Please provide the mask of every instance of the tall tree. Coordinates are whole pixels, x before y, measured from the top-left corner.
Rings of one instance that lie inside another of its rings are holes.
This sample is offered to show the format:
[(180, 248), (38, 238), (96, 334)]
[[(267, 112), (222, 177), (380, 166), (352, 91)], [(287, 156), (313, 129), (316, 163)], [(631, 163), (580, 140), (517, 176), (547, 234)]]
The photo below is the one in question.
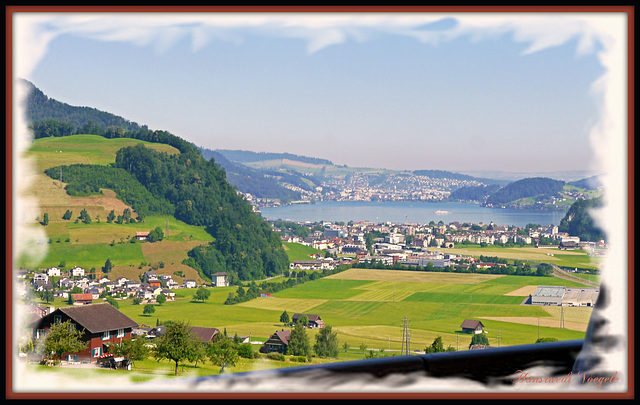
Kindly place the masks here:
[(332, 326), (325, 325), (315, 337), (316, 341), (314, 346), (314, 350), (317, 356), (322, 357), (327, 357), (336, 358), (338, 355), (338, 344), (337, 333), (332, 331)]
[(288, 354), (296, 356), (302, 356), (311, 357), (311, 345), (309, 339), (307, 335), (306, 330), (302, 323), (298, 322), (295, 326), (290, 335), (288, 348), (287, 351)]
[(64, 353), (75, 353), (84, 350), (89, 343), (81, 341), (84, 331), (77, 330), (70, 320), (67, 321), (51, 325), (49, 332), (46, 336), (44, 344), (45, 353), (49, 356), (53, 353), (61, 359)]
[(194, 300), (202, 301), (203, 302), (207, 300), (210, 297), (211, 291), (203, 287), (198, 288), (198, 289), (194, 295)]
[(143, 314), (146, 315), (150, 315), (154, 313), (155, 313), (155, 309), (154, 305), (150, 304), (146, 304), (143, 310)]
[(474, 345), (479, 344), (477, 345), (482, 345), (489, 346), (489, 342), (487, 336), (483, 333), (479, 333), (481, 334), (475, 334), (472, 338), (470, 343), (469, 348)]
[(280, 318), (280, 322), (286, 325), (290, 323), (290, 318), (286, 310), (281, 314)]
[(111, 272), (113, 268), (113, 265), (110, 259), (111, 258), (108, 258), (105, 263), (105, 264), (102, 269), (103, 273), (105, 273), (107, 274)]
[(431, 345), (425, 348), (425, 353), (435, 353), (442, 352), (446, 351), (446, 350), (443, 345), (443, 341), (441, 336), (437, 336)]
[(178, 368), (179, 362), (186, 360), (193, 356), (193, 351), (195, 346), (198, 341), (191, 332), (191, 327), (182, 321), (176, 321), (167, 326), (166, 333), (157, 339), (154, 356), (158, 361), (166, 359), (175, 362), (175, 375), (178, 375)]
[(212, 363), (221, 367), (220, 373), (224, 372), (225, 367), (233, 367), (237, 363), (239, 356), (236, 346), (231, 338), (218, 334), (212, 343), (209, 344), (208, 349), (208, 356)]

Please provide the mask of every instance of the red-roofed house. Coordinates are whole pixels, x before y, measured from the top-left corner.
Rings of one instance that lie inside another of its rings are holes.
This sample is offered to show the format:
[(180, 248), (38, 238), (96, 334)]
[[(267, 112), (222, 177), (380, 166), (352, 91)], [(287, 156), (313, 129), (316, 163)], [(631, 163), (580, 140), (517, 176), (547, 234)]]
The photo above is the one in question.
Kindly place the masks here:
[(61, 360), (75, 361), (86, 360), (96, 362), (107, 350), (108, 345), (119, 343), (123, 340), (131, 339), (132, 328), (138, 327), (138, 324), (107, 302), (94, 304), (59, 308), (53, 312), (34, 322), (29, 326), (33, 331), (33, 337), (38, 338), (47, 334), (53, 324), (65, 322), (69, 320), (75, 329), (84, 331), (81, 339), (88, 344), (85, 349), (76, 353), (64, 353)]
[(81, 305), (92, 304), (93, 298), (93, 294), (91, 293), (81, 293), (77, 294), (72, 294), (74, 305)]

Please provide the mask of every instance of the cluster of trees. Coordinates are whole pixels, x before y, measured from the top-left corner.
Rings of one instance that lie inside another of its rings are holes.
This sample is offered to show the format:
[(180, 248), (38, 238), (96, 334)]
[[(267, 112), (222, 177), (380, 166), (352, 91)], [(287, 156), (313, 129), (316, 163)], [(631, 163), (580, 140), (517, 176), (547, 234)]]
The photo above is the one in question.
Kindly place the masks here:
[(123, 211), (122, 215), (116, 215), (115, 210), (111, 210), (108, 215), (106, 219), (109, 224), (114, 222), (118, 224), (128, 223), (143, 222), (145, 217), (144, 213), (138, 215), (138, 220), (133, 218), (131, 209), (125, 208)]
[(566, 232), (573, 236), (579, 236), (580, 240), (597, 242), (605, 239), (605, 232), (595, 224), (593, 219), (588, 210), (602, 207), (603, 203), (603, 197), (598, 198), (585, 200), (578, 200), (573, 203), (561, 221), (558, 227), (559, 232)]
[(147, 215), (151, 213), (166, 214), (172, 214), (174, 207), (165, 199), (154, 196), (129, 173), (125, 169), (108, 166), (77, 164), (66, 166), (57, 166), (45, 170), (45, 174), (54, 179), (58, 179), (61, 168), (63, 181), (67, 183), (65, 189), (70, 196), (85, 196), (101, 193), (101, 188), (113, 190), (118, 198), (134, 209), (138, 215)]
[(480, 255), (479, 260), (480, 262), (485, 263), (497, 263), (506, 264), (508, 263), (508, 259), (497, 257), (499, 256), (488, 256)]
[(30, 82), (22, 80), (29, 87), (29, 93), (27, 97), (26, 113), (29, 127), (35, 138), (68, 136), (79, 134), (90, 134), (102, 136), (108, 138), (132, 138), (154, 143), (164, 143), (175, 147), (182, 152), (189, 150), (193, 151), (198, 150), (194, 145), (166, 131), (154, 130), (149, 130), (146, 125), (140, 125), (113, 114), (88, 107), (77, 107), (48, 98), (43, 92)]
[[(306, 333), (306, 327), (308, 324), (308, 318), (302, 315), (293, 326), (289, 339), (289, 344), (287, 350), (287, 355), (307, 357), (307, 359), (311, 358), (314, 352), (316, 356), (320, 357), (335, 358), (338, 356), (338, 345), (337, 332), (333, 332), (331, 326), (325, 325), (316, 335), (313, 347)], [(286, 310), (280, 315), (280, 322), (286, 325), (291, 325), (291, 320)]]
[(496, 184), (491, 185), (465, 186), (451, 192), (448, 198), (451, 201), (475, 201), (484, 202), (486, 198), (500, 189), (500, 186)]
[(430, 261), (426, 266), (412, 265), (404, 265), (399, 262), (397, 262), (392, 265), (388, 265), (380, 261), (374, 259), (370, 262), (366, 262), (354, 263), (349, 266), (356, 268), (380, 269), (397, 270), (440, 272), (465, 273), (514, 275), (523, 276), (552, 276), (552, 269), (550, 270), (542, 264), (533, 269), (529, 263), (523, 263), (518, 262), (513, 265), (502, 266), (496, 265), (487, 268), (483, 267), (478, 267), (474, 264), (468, 265), (461, 265), (455, 266), (451, 265), (443, 267), (436, 267)]
[(251, 347), (249, 343), (242, 343), (236, 335), (232, 338), (227, 336), (226, 332), (216, 334), (212, 342), (202, 342), (191, 331), (190, 325), (181, 321), (171, 322), (166, 325), (166, 334), (156, 339), (156, 344), (152, 354), (158, 360), (168, 360), (175, 363), (175, 376), (179, 370), (179, 363), (187, 360), (195, 363), (196, 368), (198, 363), (209, 361), (213, 364), (221, 367), (220, 372), (224, 372), (225, 368), (234, 366), (238, 361), (240, 357), (249, 358), (254, 358), (259, 356)]
[(437, 336), (434, 340), (432, 344), (428, 346), (424, 349), (425, 353), (426, 354), (443, 352), (447, 352), (456, 351), (453, 347), (449, 345), (447, 348), (444, 347), (442, 338), (441, 336)]
[(290, 221), (273, 221), (272, 224), (275, 230), (281, 234), (289, 232), (301, 238), (307, 238), (311, 232), (311, 229), (307, 226), (298, 224), (298, 223)]

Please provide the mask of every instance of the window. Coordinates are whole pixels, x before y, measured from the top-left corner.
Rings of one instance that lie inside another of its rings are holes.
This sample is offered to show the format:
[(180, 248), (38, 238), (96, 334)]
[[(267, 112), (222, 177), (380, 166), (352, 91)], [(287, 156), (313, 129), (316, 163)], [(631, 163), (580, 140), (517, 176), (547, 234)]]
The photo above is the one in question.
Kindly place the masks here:
[(74, 332), (76, 329), (76, 325), (74, 323), (70, 323), (69, 326), (69, 330), (70, 332)]
[(117, 338), (124, 337), (125, 335), (124, 329), (118, 329), (117, 332), (116, 336)]
[(46, 330), (42, 329), (37, 329), (36, 332), (36, 338), (44, 338), (46, 335)]
[(102, 355), (102, 348), (100, 347), (96, 348), (94, 348), (92, 352), (92, 356), (95, 357), (100, 357), (98, 356)]
[(54, 323), (57, 324), (61, 323), (61, 316), (59, 315), (55, 315), (54, 318)]
[(79, 356), (77, 355), (73, 355), (69, 354), (67, 357), (67, 360), (71, 362), (78, 362), (79, 360)]
[(110, 337), (110, 332), (108, 331), (104, 331), (102, 334), (102, 340), (108, 340)]

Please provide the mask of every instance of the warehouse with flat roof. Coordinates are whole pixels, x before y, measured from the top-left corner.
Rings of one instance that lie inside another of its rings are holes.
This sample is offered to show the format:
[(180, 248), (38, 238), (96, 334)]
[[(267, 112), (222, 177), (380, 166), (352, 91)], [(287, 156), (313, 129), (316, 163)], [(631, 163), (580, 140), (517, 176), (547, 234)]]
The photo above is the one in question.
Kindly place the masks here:
[(536, 290), (531, 296), (531, 305), (548, 305), (561, 306), (563, 297), (565, 294), (566, 288), (563, 286), (539, 286)]
[(590, 307), (594, 306), (596, 301), (599, 294), (599, 289), (593, 288), (582, 288), (568, 287), (562, 299), (562, 306), (583, 306)]
[(565, 306), (575, 306), (590, 307), (594, 306), (599, 294), (599, 288), (563, 287), (565, 286), (538, 286), (535, 292), (531, 296), (531, 305), (538, 305)]

